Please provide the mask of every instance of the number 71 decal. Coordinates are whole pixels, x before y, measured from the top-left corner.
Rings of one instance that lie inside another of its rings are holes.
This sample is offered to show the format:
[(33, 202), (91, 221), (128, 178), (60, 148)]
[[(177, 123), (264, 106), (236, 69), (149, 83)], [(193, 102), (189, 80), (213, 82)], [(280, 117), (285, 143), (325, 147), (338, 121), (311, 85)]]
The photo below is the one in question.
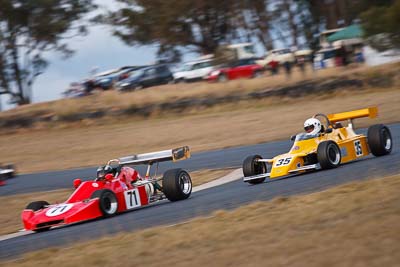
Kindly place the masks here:
[(127, 209), (130, 209), (141, 206), (140, 196), (138, 191), (135, 187), (135, 189), (129, 190), (124, 192), (124, 194), (126, 206)]
[(65, 213), (70, 210), (73, 206), (73, 204), (60, 204), (52, 207), (46, 211), (46, 216), (50, 217), (54, 217), (62, 214)]

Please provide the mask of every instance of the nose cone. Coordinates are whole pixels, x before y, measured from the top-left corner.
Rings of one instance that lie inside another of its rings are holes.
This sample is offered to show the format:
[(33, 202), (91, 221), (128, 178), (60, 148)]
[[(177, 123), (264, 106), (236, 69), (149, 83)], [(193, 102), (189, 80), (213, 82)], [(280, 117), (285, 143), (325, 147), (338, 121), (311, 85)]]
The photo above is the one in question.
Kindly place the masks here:
[(270, 178), (285, 176), (290, 174), (289, 171), (294, 170), (302, 166), (303, 166), (303, 158), (296, 155), (290, 154), (284, 154), (275, 158), (272, 167), (271, 171)]
[(289, 154), (282, 154), (284, 155), (277, 156), (274, 160), (271, 171), (271, 175), (270, 176), (271, 178), (276, 177), (287, 175), (293, 158), (293, 156)]
[(306, 140), (296, 141), (293, 145), (289, 153), (293, 155), (294, 154), (307, 154), (313, 151), (315, 151), (319, 143), (317, 138), (313, 138)]

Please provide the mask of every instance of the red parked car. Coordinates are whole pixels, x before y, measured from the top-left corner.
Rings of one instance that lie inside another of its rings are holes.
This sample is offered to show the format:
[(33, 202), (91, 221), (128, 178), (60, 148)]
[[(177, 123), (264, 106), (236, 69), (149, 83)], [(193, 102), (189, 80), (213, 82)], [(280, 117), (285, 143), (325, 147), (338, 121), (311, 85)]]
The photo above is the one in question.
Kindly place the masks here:
[[(135, 155), (109, 161), (107, 165), (99, 167), (97, 171), (97, 179), (83, 182), (79, 179), (75, 179), (74, 184), (75, 190), (72, 194), (64, 203), (56, 204), (50, 204), (45, 201), (35, 201), (29, 204), (22, 212), (22, 219), (25, 230), (31, 230), (38, 232), (49, 230), (51, 227), (65, 225), (98, 218), (111, 216), (120, 213), (135, 209), (166, 198), (171, 201), (175, 201), (187, 199), (190, 195), (192, 190), (192, 183), (189, 173), (182, 169), (175, 169), (167, 170), (162, 177), (157, 177), (157, 169), (152, 177), (150, 174), (150, 167), (155, 163), (158, 170), (158, 163), (164, 161), (176, 161), (185, 159), (190, 157), (189, 147), (181, 147), (175, 149), (143, 154)], [(147, 163), (148, 167), (145, 176), (141, 176), (136, 170), (126, 165), (138, 165)], [(112, 163), (118, 164), (112, 167)]]
[(205, 78), (209, 81), (220, 81), (220, 82), (242, 78), (251, 78), (261, 76), (264, 70), (262, 66), (257, 64), (255, 58), (250, 58), (246, 59), (241, 59), (232, 63), (228, 66), (213, 71)]

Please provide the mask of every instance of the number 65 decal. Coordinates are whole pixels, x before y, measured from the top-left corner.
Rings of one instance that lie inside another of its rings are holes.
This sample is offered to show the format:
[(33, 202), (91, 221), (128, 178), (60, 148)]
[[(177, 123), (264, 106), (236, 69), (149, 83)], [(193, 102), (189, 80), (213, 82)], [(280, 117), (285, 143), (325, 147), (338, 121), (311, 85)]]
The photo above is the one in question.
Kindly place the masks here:
[(360, 140), (356, 140), (355, 142), (354, 140), (354, 144), (355, 152), (357, 157), (362, 156), (363, 154), (362, 146)]
[(286, 157), (288, 158), (282, 158), (280, 159), (276, 162), (275, 167), (284, 166), (289, 164), (292, 158), (290, 157)]

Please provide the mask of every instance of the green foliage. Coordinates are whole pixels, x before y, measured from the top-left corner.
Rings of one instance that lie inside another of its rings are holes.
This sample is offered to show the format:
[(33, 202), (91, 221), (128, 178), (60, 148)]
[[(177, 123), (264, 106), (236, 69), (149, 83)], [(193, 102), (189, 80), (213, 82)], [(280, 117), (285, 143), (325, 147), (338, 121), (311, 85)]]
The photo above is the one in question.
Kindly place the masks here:
[(47, 51), (59, 51), (66, 57), (71, 55), (72, 51), (68, 49), (65, 40), (73, 36), (86, 33), (86, 26), (79, 23), (83, 16), (93, 8), (92, 0), (27, 0), (23, 1), (13, 0), (0, 0), (0, 94), (10, 94), (16, 104), (24, 104), (30, 102), (32, 84), (37, 76), (43, 73), (48, 64), (43, 57), (43, 53)]
[(109, 14), (109, 20), (111, 24), (115, 26), (115, 35), (130, 45), (141, 44), (160, 44), (162, 50), (169, 47), (184, 46), (189, 45), (199, 48), (200, 52), (207, 53), (213, 52), (220, 42), (229, 39), (229, 34), (233, 34), (235, 30), (230, 22), (232, 17), (233, 7), (230, 1), (225, 0), (217, 1), (210, 0), (196, 1), (170, 0), (172, 1), (155, 0), (151, 1), (141, 0), (130, 2), (123, 0), (118, 1), (127, 3), (125, 7), (114, 13)]
[(365, 32), (365, 36), (369, 38), (371, 45), (379, 50), (382, 50), (390, 48), (400, 48), (400, 0), (395, 0), (392, 5), (386, 6), (379, 6), (373, 7), (364, 12), (361, 16)]
[(319, 45), (318, 34), (323, 30), (351, 25), (360, 18), (360, 14), (371, 8), (384, 9), (393, 4), (394, 0), (332, 0), (328, 1), (316, 0), (240, 0), (234, 1), (222, 0), (218, 1), (210, 0), (172, 0), (168, 1), (156, 0), (116, 0), (124, 5), (120, 10), (108, 14), (102, 19), (114, 27), (114, 34), (120, 38), (129, 45), (140, 45), (155, 44), (160, 46), (159, 56), (169, 57), (174, 61), (179, 60), (180, 56), (179, 48), (184, 47), (204, 54), (220, 52), (222, 45), (238, 42), (259, 41), (268, 50), (273, 49), (273, 36), (285, 46), (303, 46), (304, 39), (308, 48), (317, 49)]
[(272, 49), (272, 40), (269, 34), (269, 20), (267, 6), (269, 1), (263, 0), (256, 0), (250, 1), (244, 0), (234, 1), (222, 0), (218, 1), (212, 0), (172, 0), (168, 1), (158, 0), (139, 0), (135, 1), (117, 0), (125, 5), (121, 9), (115, 12), (111, 12), (103, 17), (101, 21), (110, 24), (114, 27), (114, 34), (120, 38), (129, 45), (139, 45), (156, 44), (160, 46), (159, 55), (166, 55), (173, 59), (179, 59), (179, 48), (184, 47), (203, 54), (214, 53), (220, 45), (236, 42), (247, 42), (254, 38), (258, 38), (268, 49)]

